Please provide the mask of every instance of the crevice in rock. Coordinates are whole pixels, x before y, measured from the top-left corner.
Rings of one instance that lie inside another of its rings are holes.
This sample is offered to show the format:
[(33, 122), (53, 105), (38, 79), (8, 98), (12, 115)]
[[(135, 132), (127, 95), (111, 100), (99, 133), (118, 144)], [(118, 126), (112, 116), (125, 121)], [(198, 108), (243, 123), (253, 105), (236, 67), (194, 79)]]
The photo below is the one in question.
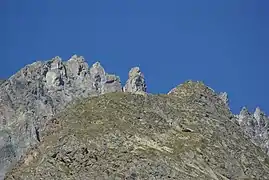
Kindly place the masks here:
[(37, 127), (35, 127), (35, 130), (36, 138), (38, 141), (39, 143), (40, 141), (40, 137), (39, 128)]
[(188, 128), (184, 128), (183, 127), (182, 132), (193, 132), (193, 130)]

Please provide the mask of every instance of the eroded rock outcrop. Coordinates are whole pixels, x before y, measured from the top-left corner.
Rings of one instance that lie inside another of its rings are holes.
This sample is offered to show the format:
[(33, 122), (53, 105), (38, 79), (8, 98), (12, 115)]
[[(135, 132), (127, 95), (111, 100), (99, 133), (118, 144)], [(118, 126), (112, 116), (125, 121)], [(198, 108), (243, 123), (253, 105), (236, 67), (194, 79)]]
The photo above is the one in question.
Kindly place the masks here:
[(248, 135), (253, 143), (262, 148), (263, 151), (269, 155), (269, 119), (265, 114), (259, 107), (256, 108), (254, 114), (250, 113), (246, 107), (243, 107), (239, 115), (236, 116), (237, 121), (238, 121), (240, 126), (244, 132)]
[(1, 125), (0, 130), (0, 179), (3, 179), (6, 170), (14, 163), (18, 161), (28, 148), (39, 142), (43, 135), (42, 128), (51, 117), (65, 108), (66, 105), (76, 99), (112, 92), (122, 91), (122, 89), (119, 77), (106, 73), (104, 69), (99, 62), (95, 63), (90, 68), (83, 57), (75, 55), (64, 63), (60, 57), (56, 57), (51, 60), (44, 62), (38, 61), (25, 67), (2, 84), (0, 88), (0, 121)]
[(224, 102), (227, 107), (229, 107), (229, 103), (228, 94), (225, 92), (221, 92), (219, 95), (220, 99)]
[(111, 92), (123, 91), (120, 83), (120, 79), (118, 76), (106, 74), (103, 67), (101, 66), (100, 62), (96, 62), (90, 69), (90, 73), (92, 74), (93, 80), (93, 85), (96, 91), (100, 93), (101, 94)]
[(144, 76), (142, 72), (141, 72), (139, 67), (133, 67), (129, 72), (129, 77), (123, 89), (124, 92), (141, 93), (145, 93), (146, 91), (146, 85)]

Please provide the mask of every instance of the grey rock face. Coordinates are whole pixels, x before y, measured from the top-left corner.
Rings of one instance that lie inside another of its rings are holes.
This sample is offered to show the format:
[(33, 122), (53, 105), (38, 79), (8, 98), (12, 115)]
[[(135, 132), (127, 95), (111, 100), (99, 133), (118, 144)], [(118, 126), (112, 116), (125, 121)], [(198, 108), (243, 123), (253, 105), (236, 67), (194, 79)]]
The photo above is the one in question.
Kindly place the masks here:
[(115, 92), (122, 91), (122, 88), (120, 82), (120, 78), (117, 76), (113, 75), (109, 75), (105, 73), (104, 68), (99, 64), (101, 63), (97, 62), (90, 68), (90, 72), (92, 75), (93, 81), (93, 85), (96, 91), (100, 94), (111, 92)]
[(219, 96), (223, 101), (227, 107), (229, 107), (229, 103), (228, 105), (229, 101), (228, 98), (228, 94), (225, 92), (221, 92), (219, 95)]
[(6, 81), (4, 80), (0, 80), (0, 85)]
[(74, 55), (64, 63), (60, 57), (56, 57), (51, 60), (44, 62), (39, 61), (26, 66), (17, 73), (11, 77), (0, 86), (0, 155), (1, 159), (0, 164), (0, 179), (3, 179), (5, 173), (12, 164), (18, 161), (28, 148), (39, 142), (42, 137), (42, 128), (51, 117), (62, 110), (69, 103), (76, 99), (90, 96), (94, 96), (105, 93), (110, 92), (122, 91), (119, 77), (113, 75), (107, 74), (98, 61), (90, 69), (83, 57)]
[(250, 138), (253, 143), (261, 147), (263, 151), (269, 155), (269, 118), (264, 114), (258, 106), (253, 114), (252, 114), (248, 111), (246, 107), (243, 107), (239, 115), (236, 116), (239, 123), (239, 124), (243, 130)]
[(123, 87), (124, 92), (141, 93), (147, 92), (146, 91), (146, 85), (143, 73), (141, 72), (139, 67), (133, 67), (129, 72), (129, 77), (124, 88)]

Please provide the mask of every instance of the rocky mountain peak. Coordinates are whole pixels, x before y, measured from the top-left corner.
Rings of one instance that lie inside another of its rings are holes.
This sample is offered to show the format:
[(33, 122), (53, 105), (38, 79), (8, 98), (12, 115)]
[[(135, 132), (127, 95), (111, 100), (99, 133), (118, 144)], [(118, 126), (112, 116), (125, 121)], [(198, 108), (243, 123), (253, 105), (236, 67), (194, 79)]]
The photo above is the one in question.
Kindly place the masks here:
[(137, 76), (143, 76), (144, 78), (144, 76), (140, 70), (140, 68), (138, 67), (134, 67), (130, 69), (132, 70), (129, 71), (129, 75), (128, 73), (130, 79), (131, 79)]
[(170, 96), (174, 96), (178, 98), (182, 101), (187, 104), (196, 104), (197, 107), (207, 107), (208, 114), (209, 113), (211, 113), (222, 110), (221, 114), (225, 115), (228, 117), (232, 117), (232, 113), (231, 113), (229, 108), (223, 99), (211, 88), (206, 85), (201, 81), (195, 81), (189, 80), (185, 82), (184, 83), (177, 86), (168, 92), (169, 97)]
[(222, 99), (218, 96), (217, 95), (214, 90), (207, 86), (201, 81), (195, 81), (189, 80), (177, 86), (168, 92), (168, 95), (175, 96), (179, 97), (177, 98), (182, 98), (187, 99), (185, 97), (199, 101), (208, 102), (212, 102), (210, 103), (216, 102), (224, 104)]
[(214, 94), (214, 90), (205, 85), (202, 81), (198, 81), (188, 80), (181, 84), (180, 84), (168, 92), (168, 95), (178, 95), (182, 94), (189, 95), (198, 93), (199, 94)]
[(99, 69), (97, 68), (103, 69), (103, 67), (102, 67), (100, 62), (98, 61), (96, 62), (91, 66), (94, 68)]
[[(174, 139), (175, 132), (181, 131), (182, 139), (193, 138), (193, 142), (197, 142), (195, 138), (206, 137), (214, 137), (217, 133), (224, 133), (227, 137), (233, 138), (228, 129), (240, 136), (239, 131), (243, 131), (253, 143), (260, 147), (263, 151), (269, 155), (269, 119), (258, 106), (254, 113), (250, 113), (245, 106), (239, 114), (231, 118), (232, 114), (229, 108), (227, 92), (217, 93), (200, 81), (188, 81), (175, 87), (165, 96), (156, 96), (147, 95), (147, 88), (144, 75), (138, 66), (130, 69), (126, 83), (122, 88), (120, 79), (117, 75), (107, 73), (99, 61), (89, 66), (82, 56), (74, 55), (66, 61), (57, 56), (47, 61), (38, 61), (26, 66), (8, 79), (0, 82), (0, 155), (1, 159), (0, 164), (0, 180), (5, 176), (6, 171), (22, 158), (30, 148), (34, 147), (38, 144), (43, 142), (46, 135), (49, 123), (53, 120), (56, 115), (61, 113), (68, 105), (72, 105), (74, 101), (96, 96), (100, 97), (103, 109), (91, 109), (98, 106), (99, 100), (95, 99), (93, 105), (89, 106), (90, 112), (95, 111), (97, 115), (89, 118), (92, 124), (88, 126), (87, 121), (80, 129), (91, 127), (84, 132), (89, 132), (88, 137), (92, 137), (91, 133), (97, 131), (94, 128), (102, 124), (107, 124), (108, 129), (118, 127), (118, 125), (124, 125), (124, 128), (116, 129), (111, 133), (118, 132), (134, 125), (143, 133), (152, 132), (142, 128), (155, 128), (151, 125), (155, 123), (156, 132), (166, 132), (160, 133), (160, 137), (152, 136), (148, 139), (164, 137), (161, 141), (166, 142), (166, 138)], [(130, 124), (124, 124), (129, 121), (122, 120), (126, 117), (119, 116), (115, 122), (121, 120), (119, 124), (110, 125), (108, 121), (111, 117), (110, 110), (115, 116), (127, 109), (119, 109), (126, 106), (133, 112), (129, 114)], [(106, 102), (106, 97), (116, 100), (119, 96), (124, 106), (118, 104), (110, 106), (111, 102)], [(152, 142), (144, 139), (142, 142), (146, 145), (164, 151), (163, 149)], [(103, 122), (95, 122), (94, 118), (98, 119), (103, 116), (106, 108), (110, 109)], [(220, 142), (225, 149), (229, 143), (229, 139), (224, 139)], [(82, 110), (79, 107), (77, 111), (70, 113), (69, 118), (73, 120), (73, 114)], [(128, 99), (132, 99), (138, 105), (128, 104)], [(128, 137), (144, 138), (139, 134), (133, 135)], [(168, 148), (163, 144), (168, 153), (172, 152), (172, 148)], [(83, 119), (79, 119), (75, 122), (79, 126)], [(131, 139), (129, 143), (136, 143), (136, 139)], [(233, 170), (228, 168), (227, 172), (234, 174)], [(109, 135), (100, 132), (100, 137)], [(210, 146), (208, 144), (200, 149), (205, 149)], [(137, 97), (136, 93), (146, 95)], [(177, 138), (170, 143), (174, 143), (179, 140)], [(230, 155), (226, 155), (228, 158), (235, 159)], [(174, 146), (182, 147), (181, 143)], [(135, 109), (141, 106), (145, 109)], [(254, 158), (251, 153), (247, 156)], [(116, 93), (121, 91), (130, 93)], [(233, 146), (241, 141), (229, 145)], [(83, 153), (87, 152), (83, 146)], [(100, 96), (109, 93), (111, 93), (107, 96)], [(119, 107), (116, 110), (110, 107)], [(253, 151), (254, 146), (249, 145)], [(249, 164), (245, 158), (244, 163)], [(213, 176), (216, 180), (218, 174)], [(119, 141), (117, 147), (121, 147)], [(117, 137), (113, 135), (108, 138)], [(248, 173), (247, 170), (241, 174)], [(212, 129), (202, 129), (206, 127)], [(198, 136), (198, 132), (203, 134)], [(222, 134), (217, 135), (222, 138)], [(53, 154), (51, 157), (58, 156)], [(191, 133), (191, 136), (185, 133)], [(170, 112), (176, 113), (171, 115)], [(246, 139), (242, 140), (247, 143)], [(79, 115), (83, 114), (84, 110)], [(53, 127), (56, 126), (53, 122)], [(190, 154), (187, 156), (194, 156)]]
[(80, 77), (82, 78), (88, 75), (88, 72), (89, 66), (85, 60), (84, 57), (75, 55), (73, 55), (66, 63), (67, 75), (68, 73), (69, 78), (76, 78)]
[(219, 96), (223, 101), (228, 108), (229, 106), (229, 101), (227, 92), (221, 92), (219, 95)]
[(259, 146), (269, 155), (269, 129), (269, 119), (263, 111), (258, 107), (255, 109), (254, 113), (249, 112), (247, 108), (245, 107), (244, 106), (237, 117), (237, 120), (242, 129), (245, 133), (245, 134), (249, 136), (252, 142), (258, 146)]
[(228, 98), (228, 94), (225, 92), (216, 93), (214, 90), (206, 85), (201, 81), (196, 81), (188, 80), (172, 89), (168, 92), (168, 95), (178, 96), (179, 97), (188, 96), (192, 98), (195, 97), (198, 99), (205, 100), (219, 104), (225, 105), (224, 106), (228, 109), (229, 109), (229, 105), (228, 102), (229, 102)]
[(83, 56), (80, 56), (76, 54), (72, 55), (71, 58), (66, 62), (71, 61), (76, 61), (81, 62), (85, 62), (85, 60)]
[(128, 79), (123, 89), (124, 92), (141, 93), (145, 93), (147, 89), (147, 87), (145, 81), (144, 74), (141, 72), (139, 67), (133, 67), (129, 72)]
[(2, 157), (0, 164), (0, 179), (3, 177), (7, 169), (14, 163), (19, 160), (22, 155), (32, 146), (39, 142), (43, 136), (42, 129), (50, 118), (62, 110), (74, 100), (102, 94), (112, 92), (122, 91), (122, 87), (118, 76), (106, 73), (104, 69), (99, 62), (94, 63), (90, 68), (82, 56), (73, 55), (69, 60), (65, 61), (57, 56), (47, 61), (39, 61), (26, 66), (3, 83), (0, 88), (0, 130), (4, 132), (5, 138), (0, 144), (0, 157)]
[(243, 107), (240, 111), (238, 118), (240, 119), (238, 119), (240, 123), (241, 122), (242, 122), (243, 119), (248, 117), (252, 115), (250, 113), (247, 108), (248, 107)]
[(261, 111), (260, 107), (256, 107), (254, 114), (254, 117), (257, 121), (258, 122), (260, 123), (263, 118), (265, 117), (265, 113)]
[(53, 60), (49, 60), (47, 64), (50, 66), (50, 70), (59, 69), (63, 68), (63, 66), (62, 59), (58, 56), (55, 57), (51, 59)]
[(105, 78), (105, 76), (106, 74), (104, 69), (100, 63), (101, 62), (96, 62), (90, 67), (90, 71), (89, 69), (91, 75), (94, 77), (101, 78), (103, 81)]

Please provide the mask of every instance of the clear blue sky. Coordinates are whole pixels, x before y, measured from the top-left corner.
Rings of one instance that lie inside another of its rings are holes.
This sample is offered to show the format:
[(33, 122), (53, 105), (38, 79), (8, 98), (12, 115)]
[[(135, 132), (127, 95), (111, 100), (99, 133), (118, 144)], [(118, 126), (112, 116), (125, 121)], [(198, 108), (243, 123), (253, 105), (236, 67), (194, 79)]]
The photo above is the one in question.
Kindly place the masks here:
[(227, 91), (230, 97), (231, 109), (237, 113), (241, 107), (245, 105), (252, 111), (257, 105), (269, 114), (269, 13), (269, 0), (173, 0), (76, 0), (0, 0), (0, 19), (1, 23), (0, 46), (1, 61), (0, 70), (0, 78), (7, 78), (25, 65), (37, 60), (46, 60), (58, 55), (66, 60), (74, 54), (83, 55), (90, 64), (97, 60), (101, 61), (107, 72), (114, 73), (120, 76), (124, 84), (129, 70), (132, 66), (140, 66), (146, 77), (149, 91), (153, 93), (165, 93), (178, 84), (190, 79), (203, 81), (217, 91)]

